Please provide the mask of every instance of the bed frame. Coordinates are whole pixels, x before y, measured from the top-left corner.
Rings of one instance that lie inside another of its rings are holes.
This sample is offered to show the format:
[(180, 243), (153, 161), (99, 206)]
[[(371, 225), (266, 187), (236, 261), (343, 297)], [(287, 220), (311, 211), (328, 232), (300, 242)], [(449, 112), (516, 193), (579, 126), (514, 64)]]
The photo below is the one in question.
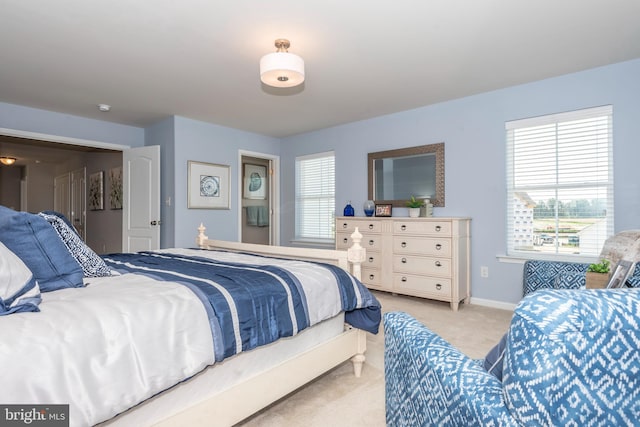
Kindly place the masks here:
[[(230, 426), (237, 423), (264, 408), (345, 361), (351, 359), (356, 377), (360, 376), (365, 359), (366, 343), (366, 332), (346, 325), (343, 333), (317, 345), (313, 348), (263, 372), (185, 410), (167, 418), (154, 425), (163, 427), (176, 426), (208, 426), (213, 425)], [(360, 267), (365, 258), (365, 250), (360, 244), (362, 237), (357, 228), (352, 235), (353, 246), (346, 251), (271, 246), (212, 240), (205, 235), (205, 228), (201, 223), (196, 241), (199, 248), (250, 252), (265, 255), (330, 263), (339, 266), (360, 279), (361, 271)]]

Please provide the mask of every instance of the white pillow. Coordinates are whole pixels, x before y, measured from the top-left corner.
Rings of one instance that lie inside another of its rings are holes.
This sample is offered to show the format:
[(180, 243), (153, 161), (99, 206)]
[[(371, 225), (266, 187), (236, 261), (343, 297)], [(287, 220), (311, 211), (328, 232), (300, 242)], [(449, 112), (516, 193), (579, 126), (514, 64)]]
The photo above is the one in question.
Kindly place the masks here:
[(0, 316), (20, 312), (35, 311), (39, 311), (38, 306), (41, 300), (40, 291), (39, 287), (31, 272), (16, 254), (7, 248), (4, 244), (0, 242)]

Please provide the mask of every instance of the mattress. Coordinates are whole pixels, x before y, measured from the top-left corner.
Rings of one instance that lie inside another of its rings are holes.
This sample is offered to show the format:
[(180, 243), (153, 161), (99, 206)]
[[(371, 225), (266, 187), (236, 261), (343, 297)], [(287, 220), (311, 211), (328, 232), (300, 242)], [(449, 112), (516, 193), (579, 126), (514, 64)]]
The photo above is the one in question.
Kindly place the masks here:
[(145, 426), (152, 425), (170, 416), (177, 414), (190, 406), (207, 399), (227, 390), (233, 386), (289, 359), (327, 340), (340, 334), (344, 331), (344, 313), (340, 314), (303, 331), (294, 337), (284, 338), (274, 343), (249, 351), (239, 354), (207, 368), (193, 377), (121, 414), (110, 420), (99, 425), (103, 427), (116, 427)]

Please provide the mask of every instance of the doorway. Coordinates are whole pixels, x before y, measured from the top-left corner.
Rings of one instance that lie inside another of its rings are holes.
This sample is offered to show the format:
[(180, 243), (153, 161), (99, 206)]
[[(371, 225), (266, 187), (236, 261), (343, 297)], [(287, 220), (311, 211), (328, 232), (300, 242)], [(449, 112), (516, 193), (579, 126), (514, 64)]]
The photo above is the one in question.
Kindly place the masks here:
[[(34, 213), (45, 210), (61, 210), (78, 230), (88, 246), (98, 253), (122, 252), (122, 209), (118, 209), (110, 205), (110, 191), (113, 187), (108, 173), (115, 167), (122, 167), (122, 153), (131, 147), (116, 144), (30, 132), (12, 129), (0, 128), (0, 153), (19, 159), (11, 168), (20, 168), (10, 192), (16, 199), (6, 206), (15, 206), (19, 203), (20, 210)], [(85, 208), (88, 177), (96, 172), (103, 174), (102, 203), (99, 209), (89, 209)], [(4, 174), (1, 180), (5, 185)], [(72, 200), (77, 202), (70, 206)]]
[(61, 213), (67, 217), (78, 233), (82, 240), (86, 242), (86, 166), (82, 168), (65, 173), (54, 178), (54, 202), (53, 209)]
[(260, 153), (250, 152), (239, 150), (239, 157), (239, 214), (239, 242), (272, 245), (279, 245), (278, 179), (279, 175), (279, 157)]

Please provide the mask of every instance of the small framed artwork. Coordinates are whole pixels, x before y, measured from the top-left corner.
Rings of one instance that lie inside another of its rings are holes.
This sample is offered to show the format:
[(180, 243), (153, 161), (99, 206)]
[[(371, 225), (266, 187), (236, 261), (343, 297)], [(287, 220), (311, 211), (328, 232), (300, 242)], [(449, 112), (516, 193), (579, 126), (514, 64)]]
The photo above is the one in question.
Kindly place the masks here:
[(375, 204), (375, 216), (378, 217), (391, 217), (392, 215), (392, 204)]
[(110, 188), (110, 209), (115, 210), (122, 209), (122, 166), (112, 168), (109, 172)]
[(197, 209), (230, 209), (230, 188), (229, 165), (222, 165), (192, 161), (188, 161), (188, 208)]
[(248, 199), (266, 199), (267, 191), (266, 193), (267, 181), (266, 176), (267, 170), (266, 166), (255, 165), (251, 164), (244, 164), (243, 181), (244, 181), (243, 192), (243, 198)]
[(104, 210), (104, 171), (100, 171), (89, 175), (89, 189), (88, 204), (89, 210)]
[(630, 274), (634, 271), (635, 267), (635, 263), (630, 261), (625, 260), (621, 260), (617, 265), (611, 276), (607, 287), (609, 289), (625, 287), (626, 281)]

